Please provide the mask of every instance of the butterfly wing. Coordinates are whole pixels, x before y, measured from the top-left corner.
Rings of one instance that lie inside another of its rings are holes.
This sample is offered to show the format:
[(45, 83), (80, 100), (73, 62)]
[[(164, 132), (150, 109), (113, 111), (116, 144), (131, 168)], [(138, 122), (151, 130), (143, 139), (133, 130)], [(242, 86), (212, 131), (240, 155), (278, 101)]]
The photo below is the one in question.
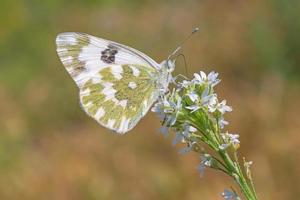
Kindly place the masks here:
[(81, 105), (85, 112), (103, 126), (122, 134), (133, 128), (137, 123), (147, 112), (158, 96), (159, 89), (157, 86), (157, 69), (161, 66), (143, 53), (131, 48), (117, 43), (81, 33), (63, 33), (58, 35), (56, 41), (58, 54), (65, 67), (80, 89), (80, 99)]
[[(157, 98), (157, 90), (153, 78), (155, 71), (151, 72), (147, 67), (136, 65), (113, 65), (102, 69), (99, 73), (102, 78), (98, 81), (90, 79), (83, 87), (80, 91), (81, 104), (85, 111), (102, 125), (119, 133), (125, 133), (134, 127), (137, 123), (146, 113)], [(138, 70), (139, 72), (138, 76), (134, 73)]]
[(86, 78), (94, 74), (94, 72), (99, 70), (112, 64), (122, 65), (123, 64), (135, 64), (149, 67), (158, 68), (160, 67), (160, 65), (143, 53), (130, 47), (111, 41), (95, 37), (84, 33), (66, 32), (58, 35), (56, 39), (57, 48), (57, 52), (62, 62), (75, 81), (79, 87), (86, 82)]

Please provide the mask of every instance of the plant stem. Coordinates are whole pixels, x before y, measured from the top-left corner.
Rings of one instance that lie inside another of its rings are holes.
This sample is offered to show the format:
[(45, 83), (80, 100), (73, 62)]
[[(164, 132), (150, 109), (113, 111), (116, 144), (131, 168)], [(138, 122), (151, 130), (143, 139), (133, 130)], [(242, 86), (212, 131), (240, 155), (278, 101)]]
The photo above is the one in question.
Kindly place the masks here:
[(250, 187), (249, 185), (245, 178), (240, 166), (236, 151), (234, 153), (234, 160), (236, 161), (233, 161), (227, 152), (226, 149), (224, 150), (219, 149), (220, 143), (222, 141), (220, 137), (220, 130), (218, 127), (215, 133), (212, 131), (211, 135), (207, 133), (203, 133), (200, 128), (196, 122), (194, 122), (193, 118), (188, 119), (192, 125), (196, 127), (201, 132), (204, 137), (201, 141), (207, 144), (213, 149), (218, 152), (219, 156), (221, 157), (224, 162), (223, 164), (220, 160), (216, 160), (224, 166), (227, 171), (226, 173), (230, 176), (234, 178), (236, 182), (239, 186), (242, 192), (247, 200), (257, 200), (257, 197), (255, 193), (253, 182), (252, 183), (250, 179)]
[(250, 188), (251, 188), (246, 180), (240, 167), (239, 166), (238, 162), (233, 162), (227, 152), (223, 151), (219, 151), (219, 154), (222, 158), (230, 170), (230, 174), (229, 175), (235, 178), (235, 180), (239, 186), (240, 188), (247, 200), (257, 200), (257, 198)]

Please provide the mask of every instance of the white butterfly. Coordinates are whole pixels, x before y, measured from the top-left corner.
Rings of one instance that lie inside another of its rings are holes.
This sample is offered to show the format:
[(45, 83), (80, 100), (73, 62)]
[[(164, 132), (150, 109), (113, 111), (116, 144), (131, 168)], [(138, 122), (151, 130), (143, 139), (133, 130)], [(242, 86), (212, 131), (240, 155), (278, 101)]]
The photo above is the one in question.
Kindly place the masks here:
[[(174, 79), (171, 74), (175, 66), (175, 61), (169, 58), (159, 64), (143, 53), (135, 49), (112, 41), (106, 40), (82, 33), (66, 32), (58, 35), (56, 39), (57, 48), (57, 52), (63, 64), (79, 88), (81, 106), (85, 112), (103, 126), (121, 134), (125, 133), (132, 129), (138, 122), (148, 111), (154, 102), (155, 102), (167, 92), (169, 83)], [(172, 55), (177, 51), (179, 47)]]

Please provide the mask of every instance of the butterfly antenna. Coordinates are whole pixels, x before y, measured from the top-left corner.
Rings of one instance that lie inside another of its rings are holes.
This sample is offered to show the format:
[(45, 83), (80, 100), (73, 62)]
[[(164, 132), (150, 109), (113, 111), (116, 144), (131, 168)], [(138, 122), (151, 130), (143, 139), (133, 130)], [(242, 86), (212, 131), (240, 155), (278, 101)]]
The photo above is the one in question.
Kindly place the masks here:
[(188, 77), (189, 76), (188, 71), (186, 59), (184, 54), (181, 53), (176, 56), (176, 61), (177, 59), (177, 58), (181, 56), (183, 59), (185, 68), (186, 76)]
[(179, 44), (175, 50), (169, 55), (168, 60), (175, 55), (176, 55), (176, 54), (180, 49), (181, 51), (182, 46), (184, 45), (186, 41), (190, 39), (191, 36), (195, 33), (199, 31), (199, 28), (197, 27), (195, 28), (194, 28), (190, 34), (180, 43)]

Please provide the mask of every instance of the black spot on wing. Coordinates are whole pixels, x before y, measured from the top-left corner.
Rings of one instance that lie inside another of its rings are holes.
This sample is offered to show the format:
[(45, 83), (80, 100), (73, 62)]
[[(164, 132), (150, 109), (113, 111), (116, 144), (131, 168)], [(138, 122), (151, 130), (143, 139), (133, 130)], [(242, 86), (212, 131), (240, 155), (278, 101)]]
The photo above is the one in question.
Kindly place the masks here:
[(101, 52), (101, 60), (106, 63), (110, 64), (115, 62), (115, 56), (118, 52), (117, 47), (113, 46), (114, 45), (109, 44), (106, 49)]

